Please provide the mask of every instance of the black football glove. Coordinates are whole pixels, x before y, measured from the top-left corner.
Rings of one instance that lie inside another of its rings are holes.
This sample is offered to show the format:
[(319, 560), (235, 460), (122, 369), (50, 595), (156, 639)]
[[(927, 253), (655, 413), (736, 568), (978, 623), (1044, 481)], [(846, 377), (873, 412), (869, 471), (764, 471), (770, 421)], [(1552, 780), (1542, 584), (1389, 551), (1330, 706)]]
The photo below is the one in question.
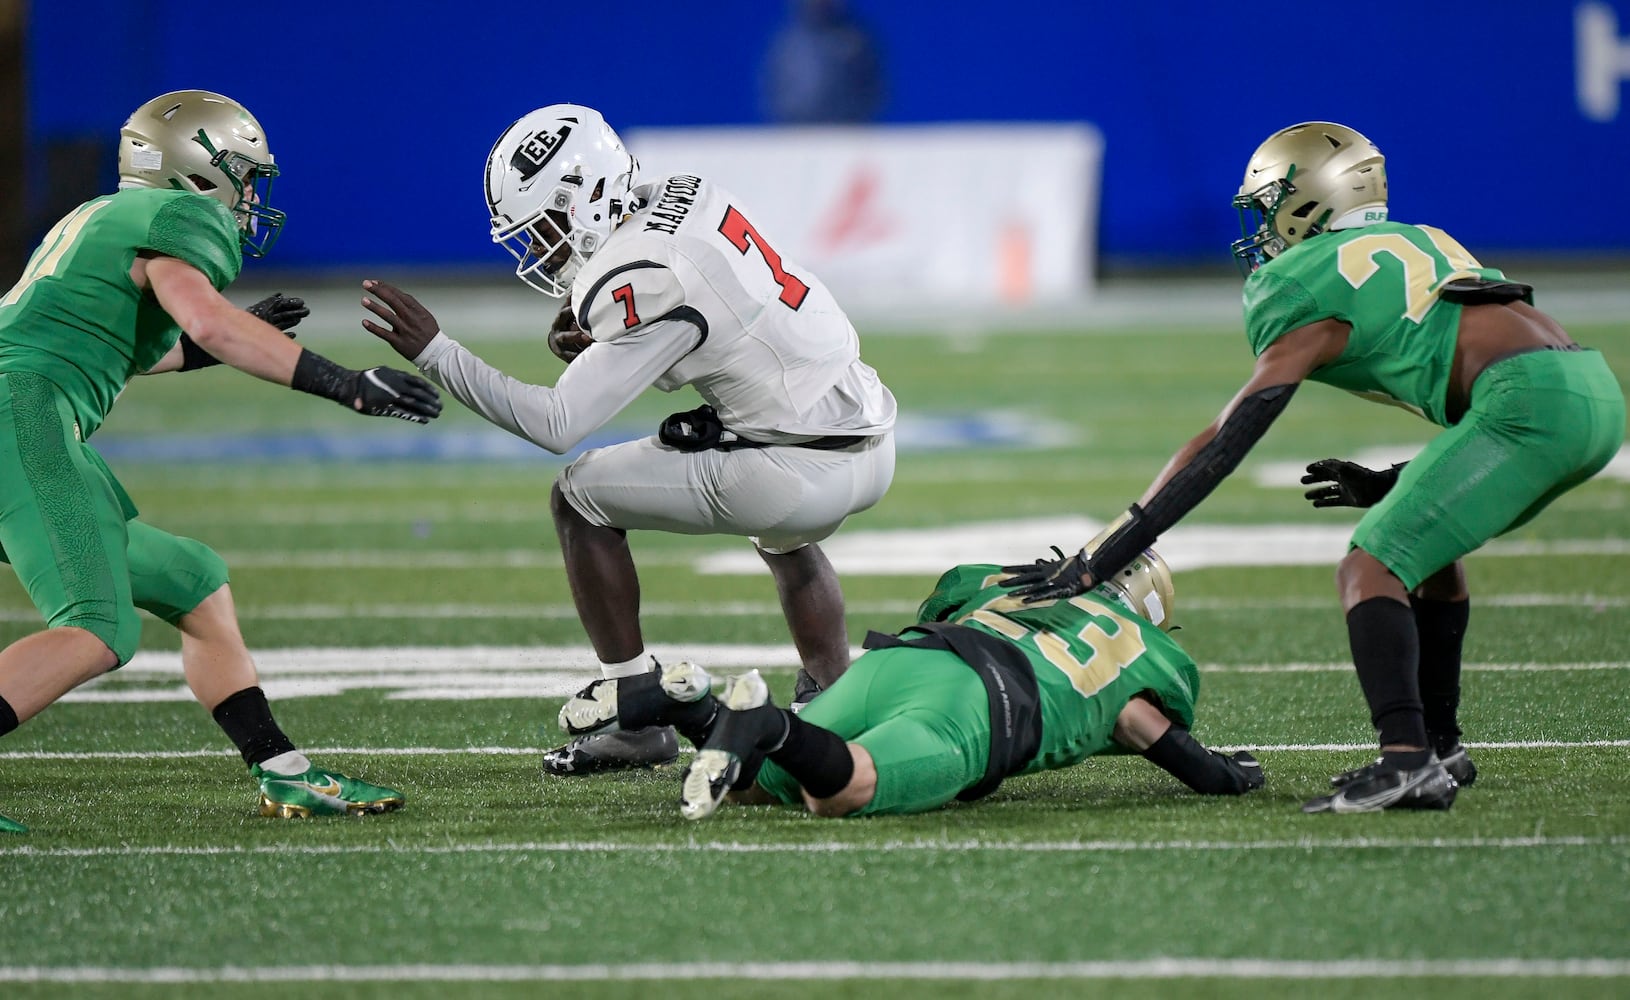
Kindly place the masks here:
[(289, 331), (311, 313), (301, 297), (286, 297), (279, 293), (275, 293), (245, 308), (247, 312), (285, 332)]
[[(245, 311), (285, 332), (291, 339), (296, 335), (289, 331), (311, 312), (300, 297), (284, 297), (280, 292), (274, 294), (247, 307)], [(197, 345), (189, 335), (183, 332), (178, 339), (182, 352), (182, 362), (177, 371), (189, 371), (220, 365), (220, 361)]]
[(1265, 783), (1265, 777), (1260, 764), (1250, 752), (1240, 751), (1228, 756), (1212, 749), (1211, 754), (1223, 759), (1235, 783), (1235, 790), (1232, 794), (1242, 794), (1262, 787)]
[(1011, 589), (1014, 596), (1023, 597), (1026, 604), (1067, 598), (1082, 594), (1087, 588), (1081, 578), (1087, 572), (1085, 551), (1066, 557), (1057, 546), (1052, 546), (1056, 559), (1038, 558), (1034, 563), (1005, 566), (1001, 570), (1011, 575), (1000, 581), (1001, 586)]
[(1307, 491), (1304, 495), (1316, 508), (1343, 507), (1368, 508), (1383, 499), (1397, 481), (1400, 471), (1406, 463), (1401, 463), (1384, 470), (1372, 470), (1354, 463), (1332, 458), (1316, 461), (1310, 464), (1301, 480), (1303, 485), (1324, 484)]
[(436, 388), (421, 377), (380, 365), (357, 373), (354, 408), (365, 415), (393, 417), (423, 424), (439, 415), (442, 407)]

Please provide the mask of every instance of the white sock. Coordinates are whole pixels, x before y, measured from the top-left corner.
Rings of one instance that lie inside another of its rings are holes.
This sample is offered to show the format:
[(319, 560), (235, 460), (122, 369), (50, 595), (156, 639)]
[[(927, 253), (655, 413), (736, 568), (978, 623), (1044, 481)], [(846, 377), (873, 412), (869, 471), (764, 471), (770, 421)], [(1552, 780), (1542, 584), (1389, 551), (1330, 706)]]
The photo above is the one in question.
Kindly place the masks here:
[(292, 776), (302, 774), (311, 769), (311, 764), (308, 758), (300, 751), (296, 750), (283, 753), (260, 763), (262, 771), (269, 772), (283, 776)]
[(601, 662), (600, 667), (603, 677), (609, 679), (636, 675), (652, 671), (656, 668), (654, 661), (643, 652), (632, 659), (616, 663)]

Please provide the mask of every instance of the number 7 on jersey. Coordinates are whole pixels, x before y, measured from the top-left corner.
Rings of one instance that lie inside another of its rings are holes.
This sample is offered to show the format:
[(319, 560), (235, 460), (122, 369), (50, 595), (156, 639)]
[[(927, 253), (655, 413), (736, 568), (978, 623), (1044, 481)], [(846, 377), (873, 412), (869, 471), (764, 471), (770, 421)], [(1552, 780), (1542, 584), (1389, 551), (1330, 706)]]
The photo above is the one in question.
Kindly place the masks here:
[(733, 206), (728, 206), (718, 230), (744, 257), (751, 247), (756, 247), (770, 270), (774, 280), (782, 290), (779, 300), (793, 310), (798, 311), (809, 291), (808, 285), (797, 277), (787, 272), (783, 267), (781, 255), (767, 244), (750, 222)]

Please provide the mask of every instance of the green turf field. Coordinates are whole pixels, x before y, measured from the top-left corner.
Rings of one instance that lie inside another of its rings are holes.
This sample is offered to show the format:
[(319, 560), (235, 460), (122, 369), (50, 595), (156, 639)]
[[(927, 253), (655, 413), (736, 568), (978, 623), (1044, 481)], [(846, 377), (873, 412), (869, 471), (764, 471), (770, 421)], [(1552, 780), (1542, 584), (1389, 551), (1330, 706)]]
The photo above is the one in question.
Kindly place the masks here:
[[(206, 540), (228, 557), (242, 619), (284, 728), (321, 763), (404, 789), (406, 810), (364, 820), (277, 822), (255, 816), (253, 788), (224, 737), (183, 691), (172, 630), (149, 620), (139, 660), (50, 710), (0, 743), (0, 810), (33, 830), (0, 840), (0, 996), (272, 996), (625, 996), (659, 989), (674, 997), (933, 995), (938, 997), (1373, 995), (1416, 988), (1455, 997), (1628, 995), (1630, 983), (1630, 482), (1601, 476), (1468, 564), (1474, 599), (1462, 720), (1482, 775), (1447, 814), (1303, 815), (1296, 808), (1336, 771), (1364, 761), (1372, 735), (1348, 656), (1329, 563), (1194, 568), (1177, 574), (1179, 637), (1205, 671), (1195, 733), (1210, 745), (1257, 748), (1269, 785), (1243, 800), (1203, 800), (1135, 757), (1091, 761), (1072, 771), (1012, 780), (988, 801), (911, 818), (821, 821), (787, 808), (730, 809), (699, 825), (679, 818), (676, 769), (580, 781), (540, 781), (537, 752), (561, 738), (553, 723), (560, 696), (590, 676), (546, 508), (555, 463), (542, 453), (515, 461), (111, 461), (150, 522)], [(1174, 448), (1213, 417), (1249, 371), (1250, 355), (1237, 331), (871, 337), (864, 350), (912, 415), (946, 421), (992, 415), (1034, 430), (1032, 445), (903, 450), (892, 493), (835, 538), (900, 539), (930, 556), (897, 573), (846, 574), (851, 636), (904, 626), (946, 552), (1061, 517), (1109, 518), (1137, 496)], [(482, 440), (482, 421), (455, 406), (432, 428), (363, 421), (334, 407), (218, 370), (137, 381), (97, 440), (111, 453), (177, 434), (403, 442), (418, 434)], [(1293, 477), (1262, 486), (1278, 465), (1425, 441), (1427, 424), (1322, 387), (1308, 387), (1234, 478), (1189, 519), (1291, 555), (1294, 528), (1342, 530), (1355, 516), (1307, 507)], [(791, 688), (786, 634), (767, 575), (702, 572), (702, 561), (744, 551), (743, 541), (636, 536), (650, 642), (736, 667), (763, 661), (779, 699)], [(546, 382), (559, 370), (539, 341), (476, 344), (509, 371)], [(10, 641), (36, 628), (32, 610), (8, 573), (0, 577), (0, 638)], [(348, 363), (380, 363), (388, 352), (335, 326), (317, 331), (323, 350)], [(1630, 327), (1574, 328), (1630, 381)], [(691, 398), (650, 393), (619, 427), (633, 437)]]

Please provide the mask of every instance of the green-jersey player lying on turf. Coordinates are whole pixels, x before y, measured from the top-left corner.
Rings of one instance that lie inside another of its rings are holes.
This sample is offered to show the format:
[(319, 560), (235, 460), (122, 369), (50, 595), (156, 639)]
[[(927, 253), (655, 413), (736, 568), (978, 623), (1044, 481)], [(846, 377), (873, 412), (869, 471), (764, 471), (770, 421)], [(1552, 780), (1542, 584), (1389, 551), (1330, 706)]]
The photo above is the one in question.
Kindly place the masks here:
[(695, 664), (679, 663), (640, 677), (596, 681), (562, 706), (560, 724), (572, 735), (665, 723), (674, 725), (700, 749), (683, 776), (681, 811), (690, 819), (706, 818), (722, 801), (802, 803), (820, 816), (914, 813), (989, 795), (1007, 776), (1068, 767), (1094, 755), (1138, 752), (1202, 794), (1240, 794), (1263, 785), (1262, 769), (1247, 752), (1228, 756), (1206, 749), (1188, 735), (1200, 682), (1194, 662), (1169, 635), (1173, 592), (1169, 570), (1151, 549), (1104, 585), (1066, 600), (1026, 604), (998, 585), (1006, 571), (996, 565), (962, 565), (945, 572), (911, 624), (898, 635), (869, 634), (866, 653), (798, 715), (773, 705), (758, 671), (729, 677), (715, 698), (712, 679)]

